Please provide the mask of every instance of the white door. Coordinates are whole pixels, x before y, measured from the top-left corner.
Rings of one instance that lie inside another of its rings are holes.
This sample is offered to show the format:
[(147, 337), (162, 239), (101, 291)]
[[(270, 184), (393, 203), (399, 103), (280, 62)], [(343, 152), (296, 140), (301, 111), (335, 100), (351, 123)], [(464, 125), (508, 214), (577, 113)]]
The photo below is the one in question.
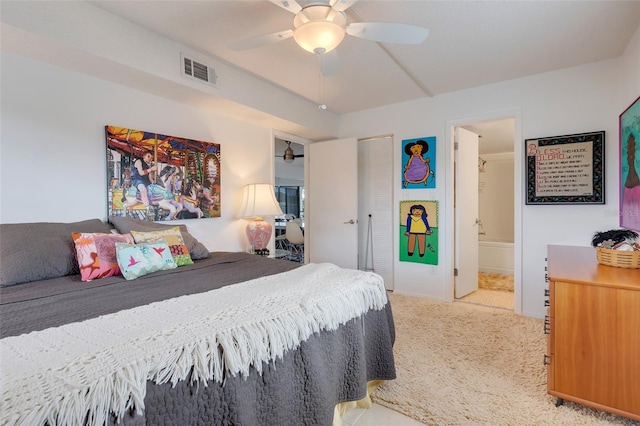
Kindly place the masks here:
[(305, 231), (308, 235), (305, 250), (311, 263), (330, 262), (342, 267), (357, 269), (358, 263), (358, 232), (357, 221), (358, 213), (357, 138), (349, 138), (309, 144), (308, 160), (309, 174)]
[(455, 139), (457, 146), (455, 154), (455, 266), (458, 275), (454, 277), (455, 283), (455, 298), (460, 298), (478, 289), (478, 226), (477, 222), (478, 216), (478, 135), (460, 127), (455, 127)]

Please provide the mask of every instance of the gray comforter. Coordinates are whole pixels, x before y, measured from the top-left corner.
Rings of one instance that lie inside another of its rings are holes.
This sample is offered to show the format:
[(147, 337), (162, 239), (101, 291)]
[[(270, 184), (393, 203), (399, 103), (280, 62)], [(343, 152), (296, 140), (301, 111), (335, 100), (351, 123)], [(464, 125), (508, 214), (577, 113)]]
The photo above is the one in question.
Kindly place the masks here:
[[(223, 383), (191, 384), (188, 380), (175, 385), (157, 385), (148, 381), (144, 416), (131, 415), (123, 420), (123, 424), (169, 425), (329, 425), (332, 421), (335, 404), (365, 397), (367, 381), (395, 379), (392, 347), (395, 337), (391, 308), (388, 303), (385, 309), (368, 313), (347, 323), (334, 332), (324, 331), (313, 335), (296, 350), (287, 352), (283, 358), (264, 365), (260, 375), (253, 367), (248, 377), (226, 377)], [(215, 252), (209, 259), (197, 260), (195, 264), (157, 273), (131, 281), (113, 277), (82, 283), (77, 275), (23, 284), (0, 289), (0, 336), (6, 337), (83, 320), (186, 294), (197, 294), (257, 277), (287, 271), (297, 267), (296, 263), (262, 258), (244, 253)]]

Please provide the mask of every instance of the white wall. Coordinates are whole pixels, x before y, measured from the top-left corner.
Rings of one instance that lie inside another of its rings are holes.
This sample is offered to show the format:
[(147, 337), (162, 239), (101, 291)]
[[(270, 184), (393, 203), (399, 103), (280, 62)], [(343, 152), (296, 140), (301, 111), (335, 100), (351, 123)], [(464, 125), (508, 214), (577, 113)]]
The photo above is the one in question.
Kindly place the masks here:
[(621, 59), (622, 63), (621, 78), (627, 88), (623, 96), (625, 102), (629, 105), (638, 95), (640, 91), (640, 29), (639, 27), (626, 49), (625, 53)]
[(275, 185), (284, 186), (304, 186), (304, 158), (296, 158), (293, 163), (289, 164), (276, 158), (275, 165)]
[(479, 236), (479, 240), (514, 242), (514, 179), (514, 156), (512, 152), (502, 154), (484, 154), (480, 156), (486, 161), (485, 172), (479, 173), (479, 191), (478, 195), (479, 207), (479, 212), (478, 216), (482, 223), (482, 228), (485, 234)]
[[(183, 102), (217, 109), (222, 115), (240, 117), (259, 125), (267, 121), (282, 131), (294, 133), (304, 127), (316, 139), (337, 133), (337, 115), (329, 111), (318, 111), (317, 104), (269, 83), (246, 72), (242, 72), (225, 62), (199, 53), (186, 46), (103, 10), (89, 2), (81, 1), (54, 2), (16, 1), (2, 3), (1, 26), (3, 51), (9, 51), (107, 80)], [(214, 68), (219, 78), (215, 87), (193, 79), (183, 78), (180, 72), (180, 58), (181, 52)]]
[[(401, 140), (426, 136), (436, 136), (438, 145), (436, 167), (437, 185), (435, 189), (402, 190), (400, 180), (402, 166), (397, 160), (395, 165), (396, 205), (403, 199), (437, 199), (440, 205), (441, 229), (453, 221), (452, 210), (443, 209), (452, 202), (451, 167), (445, 160), (450, 158), (447, 123), (504, 111), (519, 111), (522, 139), (602, 130), (606, 132), (606, 205), (522, 206), (522, 218), (516, 218), (516, 225), (521, 227), (522, 271), (519, 296), (523, 315), (540, 317), (544, 316), (544, 271), (547, 244), (588, 245), (594, 231), (618, 228), (618, 116), (640, 92), (640, 29), (638, 29), (624, 56), (616, 59), (500, 83), (343, 116), (340, 137), (364, 137), (380, 134), (394, 134), (395, 150), (401, 149)], [(453, 249), (452, 236), (441, 233), (439, 264), (435, 269), (416, 264), (396, 261), (394, 283), (396, 292), (441, 300), (451, 300), (453, 296), (452, 270), (444, 270), (443, 264), (452, 264)], [(398, 248), (396, 242), (394, 256), (398, 260)]]
[(175, 223), (185, 223), (191, 232), (211, 250), (237, 251), (246, 248), (245, 219), (235, 219), (240, 206), (243, 184), (255, 182), (273, 182), (273, 138), (271, 130), (164, 99), (142, 92), (2, 51), (1, 62), (2, 78), (0, 164), (0, 223), (47, 221), (68, 222), (92, 218), (107, 219), (105, 125), (114, 125), (220, 143), (222, 160), (222, 213), (220, 218), (180, 221)]

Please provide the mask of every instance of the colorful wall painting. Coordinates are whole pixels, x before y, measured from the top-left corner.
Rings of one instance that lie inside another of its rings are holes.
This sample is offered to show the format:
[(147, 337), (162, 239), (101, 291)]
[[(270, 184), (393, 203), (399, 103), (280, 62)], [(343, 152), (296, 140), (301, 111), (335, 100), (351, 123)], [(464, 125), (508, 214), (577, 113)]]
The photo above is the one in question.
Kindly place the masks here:
[(399, 261), (436, 265), (438, 264), (438, 236), (439, 232), (438, 221), (438, 201), (412, 200), (400, 201)]
[(105, 126), (107, 149), (108, 216), (125, 216), (148, 221), (168, 221), (178, 219), (193, 219), (221, 217), (221, 190), (220, 183), (221, 159), (220, 144), (113, 126)]
[(620, 150), (620, 226), (640, 232), (640, 96), (619, 116)]
[(431, 136), (422, 138), (402, 140), (402, 189), (413, 189), (436, 188), (436, 136)]

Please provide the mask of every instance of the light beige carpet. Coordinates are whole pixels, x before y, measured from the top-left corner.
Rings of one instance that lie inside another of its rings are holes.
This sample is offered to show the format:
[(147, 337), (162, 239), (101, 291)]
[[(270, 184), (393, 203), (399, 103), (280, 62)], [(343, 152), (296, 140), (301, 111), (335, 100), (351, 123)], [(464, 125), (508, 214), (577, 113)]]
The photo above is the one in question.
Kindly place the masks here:
[(519, 316), (509, 311), (456, 302), (442, 303), (390, 293), (397, 337), (394, 349), (398, 379), (385, 383), (373, 393), (373, 401), (404, 414), (428, 425), (511, 425), (515, 426), (614, 425), (640, 425), (640, 423), (568, 402), (559, 407), (554, 406), (556, 399), (546, 393), (546, 368), (543, 364), (546, 338), (543, 332), (542, 320)]

